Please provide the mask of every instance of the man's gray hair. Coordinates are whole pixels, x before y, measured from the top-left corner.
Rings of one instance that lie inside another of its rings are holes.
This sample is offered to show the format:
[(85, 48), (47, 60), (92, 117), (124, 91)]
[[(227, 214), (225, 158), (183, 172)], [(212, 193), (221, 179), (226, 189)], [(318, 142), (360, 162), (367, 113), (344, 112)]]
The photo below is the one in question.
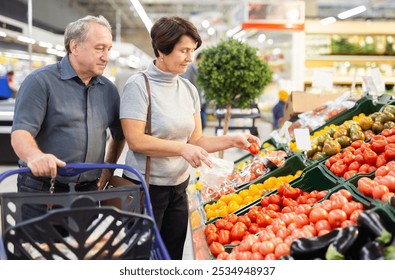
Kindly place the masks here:
[(81, 43), (85, 41), (90, 23), (97, 23), (102, 25), (108, 28), (109, 31), (111, 32), (112, 29), (110, 24), (106, 18), (101, 15), (97, 16), (98, 17), (89, 15), (85, 17), (77, 20), (68, 24), (65, 30), (64, 38), (64, 42), (67, 53), (70, 53), (70, 41), (73, 39)]

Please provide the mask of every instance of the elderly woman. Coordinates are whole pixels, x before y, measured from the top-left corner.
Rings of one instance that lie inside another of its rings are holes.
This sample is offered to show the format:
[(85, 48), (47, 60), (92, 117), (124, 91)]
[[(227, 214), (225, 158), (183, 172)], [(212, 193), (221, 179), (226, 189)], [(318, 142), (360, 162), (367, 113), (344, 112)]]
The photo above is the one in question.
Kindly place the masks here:
[[(197, 89), (186, 79), (181, 77), (193, 60), (195, 50), (200, 47), (202, 42), (195, 26), (187, 20), (177, 17), (165, 17), (158, 20), (152, 28), (151, 33), (152, 45), (156, 58), (144, 73), (148, 78), (151, 95), (151, 119), (152, 135), (144, 134), (147, 122), (147, 111), (149, 99), (143, 73), (139, 73), (130, 77), (124, 88), (121, 98), (120, 118), (122, 126), (129, 148), (126, 158), (126, 164), (133, 166), (144, 174), (147, 156), (151, 157), (151, 165), (149, 190), (156, 223), (166, 246), (172, 259), (182, 259), (183, 249), (187, 231), (188, 215), (188, 209), (186, 189), (189, 183), (189, 165), (195, 168), (205, 164), (211, 167), (212, 163), (208, 157), (210, 153), (234, 147), (247, 150), (251, 143), (260, 143), (258, 138), (249, 134), (236, 134), (221, 136), (204, 136), (202, 132), (199, 95)], [(122, 174), (136, 183), (136, 176), (126, 171)]]

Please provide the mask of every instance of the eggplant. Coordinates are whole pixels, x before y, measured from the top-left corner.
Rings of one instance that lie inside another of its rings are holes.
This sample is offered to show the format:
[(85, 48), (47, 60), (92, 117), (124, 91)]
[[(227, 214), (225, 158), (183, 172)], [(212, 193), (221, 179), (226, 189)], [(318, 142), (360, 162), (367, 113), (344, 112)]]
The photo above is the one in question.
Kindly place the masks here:
[(360, 259), (363, 260), (384, 260), (385, 258), (385, 253), (384, 246), (381, 242), (377, 240), (367, 242), (361, 249), (360, 252)]
[(340, 229), (335, 229), (324, 235), (308, 238), (299, 238), (293, 241), (290, 247), (290, 256), (297, 260), (305, 260), (320, 259), (324, 259), (328, 246), (336, 239), (339, 233)]
[(367, 210), (360, 213), (357, 219), (357, 225), (359, 225), (362, 229), (367, 230), (372, 240), (377, 240), (381, 242), (386, 245), (390, 243), (392, 239), (392, 233), (388, 231), (385, 225), (384, 221), (378, 213), (370, 210)]
[(357, 240), (359, 235), (359, 227), (355, 225), (351, 225), (353, 226), (348, 226), (340, 229), (338, 234), (333, 242), (329, 245), (325, 255), (326, 260), (342, 260), (346, 258), (346, 254), (353, 246)]

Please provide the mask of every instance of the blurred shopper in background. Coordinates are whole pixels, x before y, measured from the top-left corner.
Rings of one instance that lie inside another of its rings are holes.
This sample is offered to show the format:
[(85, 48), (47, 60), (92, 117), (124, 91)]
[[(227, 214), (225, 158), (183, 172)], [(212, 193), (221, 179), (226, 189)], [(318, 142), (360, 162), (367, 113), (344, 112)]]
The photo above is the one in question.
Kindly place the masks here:
[(15, 85), (14, 80), (14, 72), (15, 71), (11, 70), (7, 72), (8, 84), (9, 87), (12, 92), (12, 97), (15, 98), (18, 91), (18, 87)]
[(206, 110), (206, 101), (205, 101), (203, 89), (202, 89), (198, 86), (196, 81), (198, 74), (198, 65), (201, 57), (201, 53), (198, 53), (196, 57), (194, 62), (191, 63), (187, 69), (187, 71), (183, 74), (181, 76), (187, 79), (197, 88), (199, 95), (201, 107), (201, 112), (202, 128), (203, 130), (206, 126), (207, 119)]
[[(13, 84), (12, 79), (13, 71), (8, 71), (8, 73), (5, 66), (1, 65), (0, 66), (0, 100), (5, 100), (10, 98), (14, 96), (13, 95), (14, 90), (17, 90), (15, 86)], [(11, 73), (11, 77), (10, 79), (10, 75)]]
[[(16, 100), (15, 111), (11, 136), (11, 143), (20, 160), (20, 166), (28, 166), (35, 176), (28, 174), (19, 175), (17, 184), (19, 192), (49, 192), (51, 178), (56, 178), (55, 192), (69, 191), (68, 185), (69, 181), (77, 183), (76, 189), (80, 191), (95, 190), (99, 187), (103, 187), (112, 174), (109, 170), (104, 170), (100, 175), (100, 169), (84, 173), (77, 178), (57, 176), (57, 167), (62, 167), (71, 162), (116, 162), (122, 150), (124, 142), (119, 116), (119, 109), (120, 97), (114, 84), (102, 75), (109, 60), (109, 52), (112, 46), (112, 39), (111, 26), (104, 17), (87, 16), (69, 24), (66, 28), (64, 38), (67, 55), (56, 64), (43, 67), (34, 71), (25, 78), (20, 87)], [(47, 207), (25, 209), (29, 217), (40, 215)], [(111, 131), (112, 138), (108, 145), (107, 155), (105, 157), (107, 129)]]
[[(151, 156), (151, 165), (149, 191), (156, 222), (162, 237), (172, 259), (181, 259), (183, 255), (183, 249), (187, 231), (188, 215), (188, 205), (186, 191), (189, 181), (189, 166), (196, 168), (204, 164), (213, 167), (208, 154), (233, 147), (247, 150), (251, 143), (257, 143), (260, 147), (260, 142), (258, 138), (250, 134), (233, 134), (222, 136), (203, 136), (202, 131), (199, 95), (195, 86), (186, 79), (181, 77), (193, 60), (195, 50), (201, 46), (202, 41), (195, 26), (187, 20), (177, 17), (162, 17), (154, 24), (151, 30), (152, 45), (156, 58), (144, 73), (148, 77), (151, 94), (151, 114), (152, 136), (145, 134), (146, 123), (147, 119), (148, 97), (144, 78), (142, 73), (135, 74), (128, 80), (121, 96), (121, 107), (120, 116), (123, 129), (129, 148), (126, 158), (126, 164), (134, 167), (145, 174), (146, 156)], [(123, 176), (137, 183), (137, 177), (125, 170)]]
[(273, 128), (276, 129), (278, 129), (281, 125), (282, 124), (281, 119), (284, 115), (284, 109), (288, 99), (289, 94), (288, 93), (286, 90), (280, 90), (278, 94), (279, 100), (277, 104), (273, 107), (272, 111), (274, 120), (273, 124)]

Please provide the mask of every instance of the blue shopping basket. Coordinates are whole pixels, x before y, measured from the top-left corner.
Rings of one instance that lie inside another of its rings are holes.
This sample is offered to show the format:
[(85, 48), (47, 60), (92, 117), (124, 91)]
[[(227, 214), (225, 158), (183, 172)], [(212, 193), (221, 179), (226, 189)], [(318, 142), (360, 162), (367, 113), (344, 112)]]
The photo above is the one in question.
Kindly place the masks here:
[[(1, 219), (0, 254), (0, 259), (138, 259), (169, 260), (170, 258), (155, 222), (148, 189), (145, 181), (142, 175), (130, 166), (119, 164), (69, 163), (64, 167), (58, 169), (58, 174), (64, 176), (75, 176), (96, 169), (121, 169), (130, 171), (138, 177), (141, 185), (125, 186), (104, 190), (78, 192), (74, 189), (75, 184), (70, 183), (70, 192), (54, 193), (32, 193), (24, 192), (0, 194)], [(26, 220), (22, 218), (22, 208), (26, 205), (36, 205), (51, 205), (52, 209), (44, 215)], [(6, 178), (14, 174), (30, 173), (30, 168), (21, 168), (0, 173), (0, 183)], [(101, 204), (107, 200), (119, 199), (121, 209)], [(140, 212), (140, 191), (144, 192), (143, 213)]]

